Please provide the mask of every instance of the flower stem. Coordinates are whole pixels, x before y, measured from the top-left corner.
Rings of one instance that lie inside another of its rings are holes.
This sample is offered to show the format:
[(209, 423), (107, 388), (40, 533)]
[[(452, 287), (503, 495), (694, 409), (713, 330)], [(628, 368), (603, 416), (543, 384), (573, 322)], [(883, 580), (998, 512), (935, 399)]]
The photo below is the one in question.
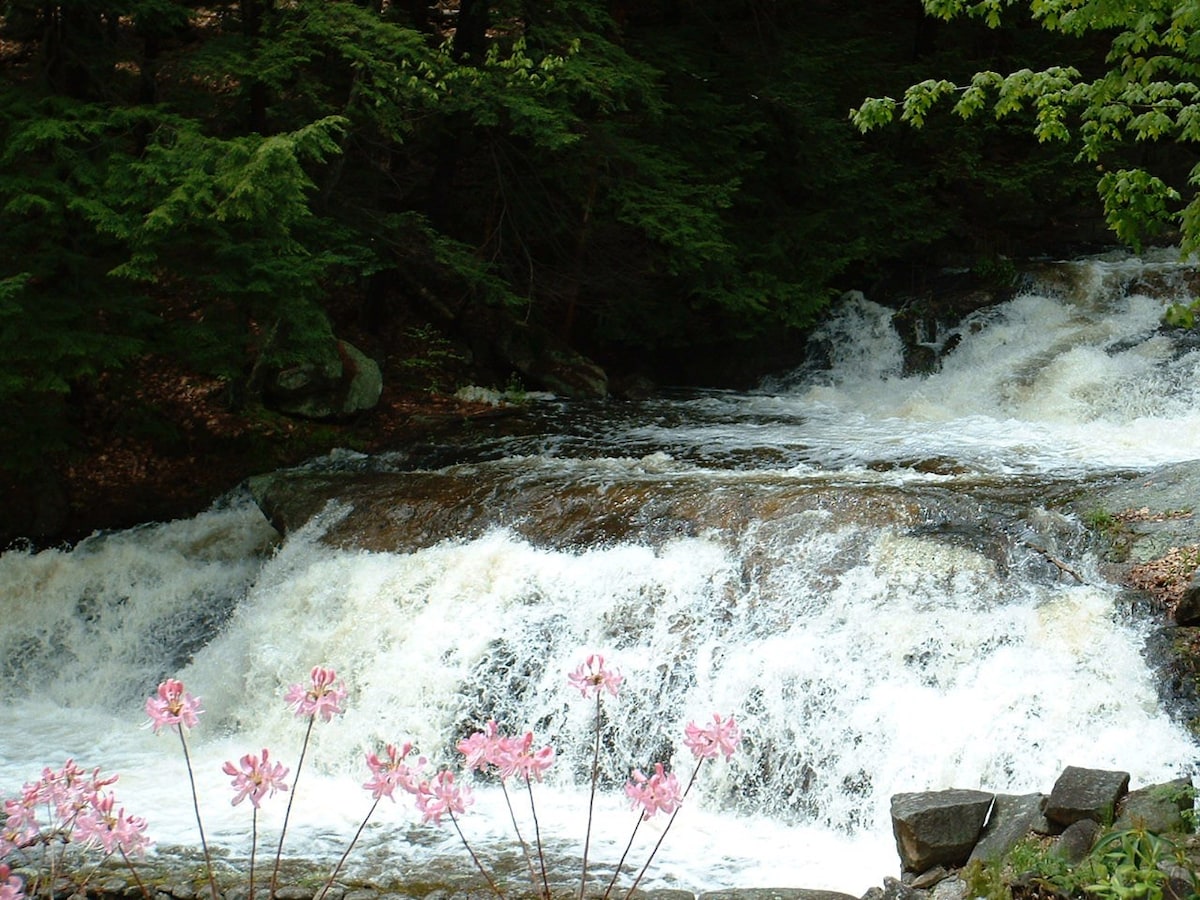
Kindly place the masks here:
[[(669, 831), (679, 812), (681, 806), (675, 809), (634, 881), (624, 896), (624, 900), (630, 900), (631, 896), (644, 876)], [(701, 757), (697, 762), (687, 786), (682, 795), (685, 799), (695, 782), (703, 761)]]
[(315, 713), (310, 715), (299, 758), (294, 775), (282, 824), (269, 889), (269, 900), (274, 900), (277, 885), (283, 847), (293, 802), (296, 794), (296, 787), (304, 761), (315, 719)]
[(639, 813), (635, 826), (631, 833), (629, 840), (615, 868), (612, 876), (608, 884), (602, 897), (602, 900), (608, 900), (618, 878), (624, 863), (633, 845), (635, 837), (642, 822), (645, 816)]
[(333, 870), (319, 894), (317, 895), (316, 900), (323, 900), (362, 833), (378, 805), (380, 798), (376, 798), (371, 807), (357, 829), (352, 839)]
[(450, 819), (463, 844), (477, 868), (483, 876), (492, 890), (500, 900), (505, 900), (504, 894), (500, 890), (485, 868), (463, 833), (455, 815), (452, 810), (447, 810)]
[(531, 886), (536, 888), (536, 876), (528, 844), (521, 831), (512, 803), (511, 795), (507, 792), (506, 781), (501, 779), (501, 789), (510, 815), (510, 819), (522, 850), (527, 866)]
[(249, 883), (248, 900), (254, 900), (255, 886), (255, 863), (257, 843), (257, 817), (258, 807), (254, 806), (252, 813), (252, 835), (251, 850), (249, 868)]
[(182, 726), (177, 725), (176, 729), (180, 738), (191, 789), (194, 809), (202, 846), (212, 898), (212, 900), (219, 900), (218, 890), (216, 886), (211, 857), (203, 827), (194, 775), (186, 740)]
[(593, 822), (594, 804), (598, 777), (599, 765), (601, 710), (601, 695), (599, 690), (596, 690), (596, 705), (594, 747), (591, 776), (591, 787), (588, 806), (588, 815), (582, 859), (582, 866), (579, 896), (580, 900), (584, 900), (587, 878), (588, 860), (590, 844), (590, 836)]
[(542, 896), (547, 900), (551, 900), (551, 894), (549, 888), (543, 844), (540, 835), (540, 828), (536, 811), (530, 776), (526, 774), (525, 779), (530, 802), (531, 814), (534, 823), (535, 839), (541, 875), (543, 892)]
[(136, 868), (126, 853), (123, 847), (118, 847), (123, 859), (130, 871), (135, 882), (142, 893), (146, 900), (153, 900), (153, 899), (148, 889), (142, 880)]

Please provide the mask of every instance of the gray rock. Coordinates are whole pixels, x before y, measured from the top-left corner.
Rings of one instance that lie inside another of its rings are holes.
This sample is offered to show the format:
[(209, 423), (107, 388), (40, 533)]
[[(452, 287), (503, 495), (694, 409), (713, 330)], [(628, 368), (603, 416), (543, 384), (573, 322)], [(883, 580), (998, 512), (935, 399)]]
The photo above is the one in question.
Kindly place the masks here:
[(970, 854), (969, 861), (977, 860), (987, 862), (1000, 860), (1020, 841), (1032, 831), (1042, 818), (1042, 809), (1047, 797), (1042, 794), (1032, 794), (1018, 795), (998, 794), (981, 837)]
[(1192, 626), (1200, 624), (1200, 571), (1194, 575), (1176, 607), (1174, 617), (1177, 624), (1184, 626)]
[[(809, 889), (777, 888), (767, 889), (742, 889), (701, 892), (696, 900), (858, 900), (851, 895), (833, 891)], [(665, 892), (649, 892), (654, 897), (658, 897)], [(676, 891), (669, 893), (678, 894), (685, 893)], [(692, 897), (691, 893), (685, 896)]]
[(321, 360), (289, 366), (268, 375), (264, 389), (264, 398), (274, 409), (292, 415), (316, 420), (343, 418), (374, 407), (382, 393), (382, 375), (378, 364), (346, 341), (335, 340)]
[(1068, 826), (1058, 838), (1054, 846), (1054, 851), (1071, 865), (1077, 865), (1089, 854), (1101, 829), (1100, 825), (1092, 819), (1080, 819)]
[(1119, 532), (1111, 536), (1115, 556), (1127, 565), (1145, 562), (1163, 556), (1171, 547), (1196, 543), (1199, 530), (1197, 500), (1200, 495), (1200, 461), (1189, 461), (1160, 467), (1152, 471), (1133, 473), (1116, 482), (1090, 487), (1069, 502), (1069, 506), (1081, 516), (1098, 509), (1113, 513), (1129, 509), (1147, 509), (1152, 513), (1176, 513), (1190, 510), (1194, 515), (1185, 518), (1173, 517), (1123, 522)]
[(952, 877), (941, 881), (934, 887), (931, 893), (931, 900), (964, 900), (968, 893), (968, 884), (959, 877)]
[(938, 866), (921, 873), (906, 882), (911, 889), (918, 890), (925, 890), (933, 887), (949, 877), (949, 873), (943, 866)]
[(1054, 786), (1046, 805), (1045, 814), (1050, 821), (1066, 826), (1083, 819), (1089, 819), (1102, 824), (1109, 824), (1113, 821), (1117, 804), (1127, 791), (1130, 775), (1125, 772), (1093, 769), (1068, 766), (1059, 777)]
[(1193, 808), (1195, 793), (1190, 778), (1180, 778), (1166, 783), (1144, 787), (1127, 794), (1121, 803), (1114, 829), (1119, 831), (1140, 828), (1156, 834), (1185, 832), (1183, 812)]
[(947, 790), (893, 795), (891, 801), (891, 813), (897, 849), (905, 871), (922, 872), (937, 865), (960, 866), (966, 862), (979, 837), (994, 798), (994, 794), (971, 790)]
[(860, 900), (915, 900), (923, 895), (905, 884), (901, 880), (888, 876), (883, 879), (883, 887), (871, 887)]

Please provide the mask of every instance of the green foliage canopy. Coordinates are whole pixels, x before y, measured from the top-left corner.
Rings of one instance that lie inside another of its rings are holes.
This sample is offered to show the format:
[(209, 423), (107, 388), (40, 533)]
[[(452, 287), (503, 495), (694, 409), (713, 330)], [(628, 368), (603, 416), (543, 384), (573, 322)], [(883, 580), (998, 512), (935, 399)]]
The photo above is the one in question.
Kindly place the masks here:
[[(899, 109), (901, 120), (921, 128), (936, 105), (951, 103), (953, 112), (965, 120), (987, 113), (999, 120), (1023, 111), (1033, 113), (1032, 131), (1039, 141), (1072, 141), (1078, 143), (1077, 160), (1098, 168), (1097, 186), (1110, 228), (1123, 241), (1140, 250), (1144, 241), (1176, 227), (1185, 253), (1200, 249), (1200, 163), (1180, 175), (1174, 171), (1200, 137), (1200, 2), (1117, 3), (1100, 0), (924, 0), (926, 13), (944, 20), (970, 17), (984, 20), (990, 28), (1000, 28), (1012, 12), (1024, 11), (1043, 29), (1081, 40), (1103, 40), (1107, 46), (1104, 70), (1086, 73), (1071, 65), (1055, 65), (1037, 71), (1025, 67), (1005, 74), (984, 69), (963, 82), (931, 78), (908, 86), (900, 101), (888, 96), (869, 98), (850, 113), (853, 121), (864, 133), (892, 121)], [(1139, 144), (1164, 144), (1181, 151), (1156, 158), (1168, 172), (1157, 175), (1151, 165), (1109, 166), (1115, 152)]]

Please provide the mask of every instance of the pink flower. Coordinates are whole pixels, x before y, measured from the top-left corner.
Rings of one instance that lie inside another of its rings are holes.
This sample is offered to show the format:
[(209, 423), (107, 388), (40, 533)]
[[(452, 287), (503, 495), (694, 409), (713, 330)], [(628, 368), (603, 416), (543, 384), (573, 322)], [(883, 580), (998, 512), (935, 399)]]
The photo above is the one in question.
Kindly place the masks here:
[(47, 767), (43, 769), (42, 777), (38, 782), (25, 785), (23, 797), (27, 803), (51, 807), (62, 823), (70, 823), (81, 811), (90, 807), (99, 793), (105, 788), (119, 780), (116, 775), (101, 778), (99, 767), (89, 773), (76, 765), (73, 759), (68, 759), (60, 770), (55, 771)]
[(643, 820), (648, 820), (658, 812), (673, 813), (682, 803), (683, 799), (679, 783), (674, 773), (665, 773), (663, 764), (657, 762), (654, 774), (647, 776), (638, 769), (633, 770), (630, 780), (625, 784), (625, 791), (635, 809), (641, 807), (643, 811)]
[(496, 764), (502, 780), (514, 774), (520, 774), (527, 782), (532, 778), (540, 782), (543, 774), (552, 764), (555, 757), (555, 751), (548, 745), (536, 750), (532, 750), (533, 732), (528, 732), (521, 738), (505, 739), (503, 746), (498, 749)]
[(0, 900), (24, 900), (23, 882), (18, 876), (12, 875), (10, 867), (6, 864), (0, 863)]
[(433, 780), (421, 782), (416, 793), (416, 805), (422, 813), (424, 822), (440, 825), (442, 814), (465, 814), (466, 807), (474, 803), (469, 787), (456, 783), (452, 772), (442, 769)]
[(151, 843), (144, 834), (147, 824), (144, 818), (127, 815), (123, 807), (114, 813), (115, 798), (111, 793), (96, 795), (90, 809), (80, 813), (76, 821), (75, 838), (84, 844), (101, 846), (107, 855), (119, 851), (128, 856), (143, 856)]
[(590, 654), (568, 677), (569, 682), (580, 691), (583, 697), (598, 695), (601, 690), (606, 690), (613, 696), (617, 696), (618, 689), (624, 678), (618, 671), (606, 668), (604, 657), (598, 654)]
[(307, 686), (297, 683), (290, 686), (285, 696), (285, 701), (295, 708), (295, 714), (300, 717), (320, 716), (324, 722), (330, 721), (334, 715), (343, 713), (342, 703), (347, 695), (346, 689), (337, 680), (336, 671), (316, 665), (311, 671), (311, 684)]
[(41, 832), (41, 828), (36, 817), (35, 805), (23, 799), (7, 799), (4, 804), (5, 820), (0, 829), (0, 859), (14, 852), (28, 847), (37, 841)]
[(185, 728), (194, 727), (198, 722), (198, 717), (202, 712), (199, 699), (185, 692), (182, 682), (175, 679), (167, 679), (158, 686), (156, 695), (147, 699), (145, 706), (146, 712), (156, 733), (163, 727), (181, 726)]
[(686, 725), (684, 742), (697, 759), (715, 759), (719, 754), (723, 754), (727, 761), (732, 755), (741, 739), (741, 733), (732, 716), (722, 720), (719, 714), (713, 714), (713, 724), (702, 729), (693, 722)]
[(417, 794), (419, 789), (418, 781), (419, 773), (426, 763), (424, 756), (418, 758), (414, 766), (410, 766), (403, 761), (411, 752), (414, 746), (410, 743), (405, 743), (399, 750), (392, 744), (386, 745), (384, 759), (373, 752), (366, 754), (366, 761), (372, 776), (362, 787), (371, 792), (372, 796), (377, 800), (385, 796), (394, 801), (393, 792), (397, 786), (412, 794)]
[[(4, 800), (4, 822), (0, 829), (0, 858), (39, 842), (81, 840), (78, 834), (81, 820), (88, 815), (94, 815), (104, 788), (117, 781), (117, 775), (101, 777), (99, 768), (87, 773), (69, 758), (60, 770), (44, 768), (40, 780), (24, 784), (19, 797)], [(43, 809), (49, 820), (45, 825), (37, 818)]]
[(488, 766), (499, 766), (498, 760), (503, 756), (505, 743), (511, 739), (499, 735), (495, 720), (491, 719), (487, 722), (483, 731), (479, 731), (459, 741), (457, 748), (464, 756), (464, 767), (470, 770), (486, 771)]
[(278, 791), (286, 792), (289, 788), (284, 779), (288, 772), (287, 768), (278, 763), (270, 764), (268, 750), (263, 748), (261, 760), (253, 754), (242, 756), (239, 766), (228, 760), (221, 769), (227, 774), (233, 776), (231, 786), (236, 792), (231, 805), (237, 805), (248, 796), (255, 808), (259, 808), (262, 799), (273, 795)]

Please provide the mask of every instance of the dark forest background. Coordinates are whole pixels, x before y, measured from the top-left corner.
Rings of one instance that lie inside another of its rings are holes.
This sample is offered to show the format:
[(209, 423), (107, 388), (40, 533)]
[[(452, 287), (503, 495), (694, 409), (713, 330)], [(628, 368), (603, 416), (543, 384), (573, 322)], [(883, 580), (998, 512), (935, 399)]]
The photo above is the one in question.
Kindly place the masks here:
[[(898, 126), (862, 136), (847, 115), (865, 96), (894, 95), (929, 74), (962, 79), (983, 68), (1005, 71), (1067, 59), (1082, 70), (1102, 68), (1104, 48), (1021, 24), (993, 30), (972, 22), (939, 23), (925, 16), (919, 0), (413, 0), (242, 0), (230, 4), (155, 0), (10, 0), (0, 5), (0, 459), (7, 491), (5, 534), (61, 536), (180, 509), (218, 481), (342, 441), (376, 447), (418, 395), (452, 392), (461, 382), (538, 389), (548, 358), (592, 359), (607, 379), (577, 382), (580, 396), (620, 395), (624, 384), (740, 385), (799, 361), (806, 329), (849, 287), (881, 300), (918, 292), (946, 266), (1003, 280), (1014, 257), (1082, 250), (1105, 236), (1093, 172), (1063, 144), (1038, 145), (1026, 116), (967, 124), (935, 113), (920, 132)], [(271, 409), (272, 374), (329, 359), (346, 338), (382, 367), (384, 404), (352, 421), (302, 424)], [(126, 511), (99, 509), (119, 495), (131, 497)]]

